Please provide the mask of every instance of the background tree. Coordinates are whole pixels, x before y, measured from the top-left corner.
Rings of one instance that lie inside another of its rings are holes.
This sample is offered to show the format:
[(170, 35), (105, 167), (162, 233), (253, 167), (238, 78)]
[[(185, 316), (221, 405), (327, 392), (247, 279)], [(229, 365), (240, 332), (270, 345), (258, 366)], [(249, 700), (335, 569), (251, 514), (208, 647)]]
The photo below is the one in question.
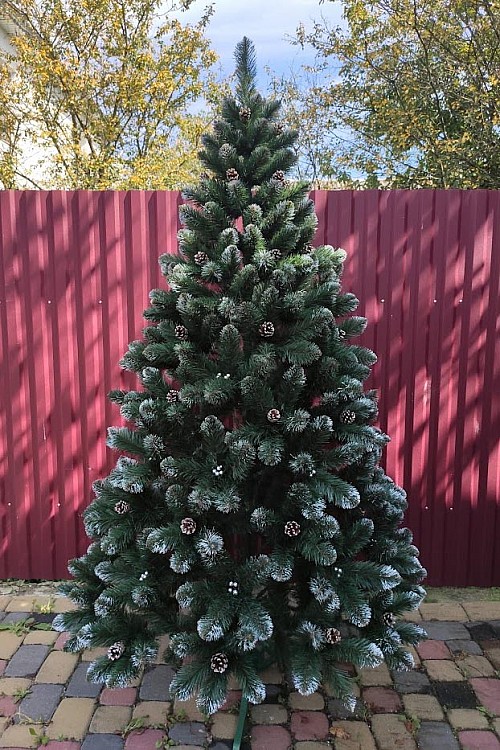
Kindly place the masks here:
[(369, 0), (341, 0), (346, 28), (332, 28), (324, 17), (309, 34), (300, 27), (296, 43), (313, 45), (318, 54), (318, 71), (328, 76), (321, 94), (321, 103), (306, 113), (306, 117), (320, 118), (331, 137), (323, 163), (324, 173), (367, 178), (366, 184), (399, 187), (426, 187), (497, 188), (500, 183), (500, 0), (370, 0)]
[(204, 35), (211, 11), (206, 12), (196, 25), (183, 25), (174, 14), (181, 6), (173, 3), (168, 7), (160, 0), (3, 0), (2, 15), (15, 24), (17, 31), (10, 41), (14, 51), (0, 53), (0, 77), (5, 83), (0, 120), (0, 139), (3, 155), (0, 177), (4, 187), (34, 186), (54, 189), (61, 188), (123, 189), (134, 188), (174, 189), (193, 178), (197, 169), (196, 152), (208, 118), (202, 114), (200, 103), (217, 94), (211, 70), (216, 57)]
[(351, 315), (358, 303), (354, 295), (341, 292), (340, 279), (345, 252), (329, 246), (312, 247), (317, 222), (306, 182), (287, 182), (286, 175), (296, 161), (293, 147), (297, 136), (279, 120), (279, 102), (261, 98), (255, 87), (256, 74), (253, 47), (246, 38), (237, 47), (237, 93), (225, 100), (212, 132), (204, 136), (200, 158), (207, 172), (196, 186), (186, 189), (178, 254), (161, 256), (160, 263), (170, 288), (152, 290), (143, 340), (130, 343), (121, 365), (139, 376), (140, 390), (111, 393), (131, 427), (109, 428), (108, 445), (122, 452), (109, 476), (95, 484), (96, 497), (84, 514), (87, 532), (94, 540), (86, 555), (70, 565), (74, 578), (62, 588), (80, 607), (55, 619), (54, 627), (71, 631), (68, 650), (106, 645), (107, 653), (90, 664), (89, 678), (112, 685), (125, 685), (156, 653), (156, 637), (165, 632), (170, 635), (170, 657), (180, 664), (169, 690), (182, 700), (198, 692), (198, 706), (211, 715), (225, 700), (230, 673), (234, 675), (246, 699), (257, 704), (266, 697), (260, 670), (274, 660), (292, 676), (296, 690), (309, 695), (324, 681), (347, 703), (355, 702), (349, 677), (340, 666), (343, 661), (367, 668), (386, 660), (391, 669), (409, 668), (413, 660), (404, 645), (417, 643), (424, 631), (398, 616), (418, 606), (425, 592), (419, 584), (424, 574), (410, 531), (400, 527), (406, 505), (405, 495), (377, 465), (388, 438), (373, 424), (377, 414), (376, 394), (362, 387), (376, 358), (371, 351), (350, 341), (364, 330), (366, 319)]

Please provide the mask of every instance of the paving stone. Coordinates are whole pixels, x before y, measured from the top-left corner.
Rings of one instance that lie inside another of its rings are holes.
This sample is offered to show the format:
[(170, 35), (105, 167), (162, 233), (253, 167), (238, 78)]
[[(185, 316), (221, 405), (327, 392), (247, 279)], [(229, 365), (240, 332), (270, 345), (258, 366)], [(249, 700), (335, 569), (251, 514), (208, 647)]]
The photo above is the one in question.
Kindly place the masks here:
[(288, 698), (288, 703), (291, 709), (306, 710), (323, 710), (325, 704), (323, 696), (319, 693), (316, 692), (307, 696), (302, 695), (297, 692), (292, 692)]
[(449, 725), (443, 722), (427, 721), (423, 721), (420, 726), (417, 735), (419, 750), (460, 750), (459, 745)]
[(87, 676), (88, 664), (80, 663), (78, 665), (73, 673), (66, 689), (66, 696), (70, 697), (93, 698), (97, 697), (103, 688), (103, 683), (92, 683), (87, 680)]
[(496, 602), (492, 601), (490, 602), (464, 602), (463, 607), (471, 621), (483, 621), (496, 620), (500, 618), (500, 601)]
[(434, 691), (441, 705), (450, 708), (466, 708), (473, 709), (478, 706), (478, 701), (475, 693), (471, 685), (467, 682), (445, 682), (435, 681), (433, 684)]
[(56, 598), (53, 604), (52, 609), (53, 613), (56, 614), (75, 610), (78, 606), (67, 597), (61, 596)]
[(403, 701), (406, 713), (411, 716), (414, 716), (421, 720), (436, 721), (440, 721), (444, 720), (444, 716), (443, 711), (439, 703), (435, 697), (431, 695), (413, 694), (407, 694), (403, 696)]
[(33, 612), (36, 601), (36, 597), (31, 596), (14, 596), (9, 602), (5, 608), (5, 611), (9, 612), (13, 611), (18, 612), (30, 613)]
[(101, 705), (114, 706), (131, 706), (135, 703), (137, 695), (137, 688), (105, 688), (100, 695), (100, 701)]
[(65, 684), (69, 679), (75, 670), (78, 659), (78, 654), (68, 653), (60, 651), (52, 651), (46, 658), (36, 676), (35, 682), (40, 683), (58, 683)]
[(415, 647), (413, 646), (406, 646), (407, 651), (408, 650), (412, 657), (414, 662), (414, 667), (418, 669), (421, 665), (421, 659)]
[(234, 738), (236, 731), (238, 720), (238, 715), (220, 712), (218, 712), (213, 715), (212, 720), (211, 732), (213, 737), (217, 739), (229, 739)]
[(2, 620), (5, 624), (23, 622), (27, 620), (30, 616), (30, 614), (25, 612), (10, 612), (3, 616)]
[(467, 619), (471, 619), (466, 614), (462, 605), (452, 602), (445, 602), (441, 603), (424, 603), (420, 606), (420, 610), (423, 620), (454, 621), (462, 622)]
[(472, 709), (452, 709), (448, 711), (447, 717), (450, 724), (455, 730), (472, 729), (488, 729), (489, 727), (487, 717), (481, 711)]
[(49, 647), (44, 645), (21, 645), (11, 659), (4, 672), (5, 676), (20, 677), (24, 677), (33, 676), (37, 673), (45, 659), (49, 651)]
[(162, 724), (166, 723), (168, 715), (170, 711), (171, 704), (158, 701), (145, 701), (137, 704), (133, 709), (132, 719), (139, 718), (139, 717), (144, 719), (144, 725), (147, 726)]
[(43, 725), (29, 725), (16, 724), (7, 727), (4, 731), (0, 738), (0, 748), (32, 748), (37, 746), (38, 742), (35, 736), (30, 733), (29, 729), (32, 728), (37, 732), (43, 732), (44, 728)]
[(205, 725), (200, 722), (185, 722), (176, 724), (169, 729), (169, 738), (177, 742), (197, 746), (203, 746), (207, 737), (207, 731)]
[[(210, 750), (232, 750), (233, 744), (232, 740), (226, 741), (219, 740), (214, 743), (210, 745)], [(174, 750), (198, 750), (197, 746), (189, 746), (184, 745), (180, 746), (176, 746)], [(328, 750), (332, 750), (329, 747)]]
[(470, 638), (470, 634), (466, 627), (461, 622), (435, 622), (423, 621), (421, 625), (427, 633), (429, 639), (445, 641), (459, 639), (466, 639)]
[(5, 717), (9, 717), (16, 713), (18, 706), (15, 700), (10, 696), (2, 696), (0, 699), (0, 716)]
[(371, 713), (398, 713), (402, 711), (402, 706), (401, 699), (397, 692), (391, 688), (381, 687), (371, 687), (365, 689), (362, 694), (363, 700)]
[(284, 678), (282, 673), (275, 664), (269, 667), (261, 672), (260, 676), (262, 680), (265, 684), (281, 684)]
[(68, 632), (63, 632), (58, 635), (57, 639), (54, 644), (54, 649), (61, 650), (63, 649), (66, 643), (72, 635)]
[(414, 670), (407, 671), (394, 671), (394, 686), (397, 691), (401, 693), (429, 693), (431, 689), (429, 678), (422, 672)]
[[(295, 750), (331, 750), (331, 745), (322, 742), (308, 741), (300, 742), (295, 744)], [(213, 748), (210, 749), (213, 750)]]
[(416, 750), (417, 747), (413, 738), (406, 728), (404, 718), (398, 715), (390, 714), (377, 714), (372, 719), (372, 731), (379, 746), (380, 750)]
[(251, 733), (251, 746), (252, 750), (281, 750), (288, 750), (291, 743), (291, 737), (289, 732), (284, 728), (280, 726), (253, 726)]
[(4, 659), (0, 659), (0, 676), (3, 675), (5, 668), (6, 667), (8, 662)]
[(89, 734), (85, 739), (81, 746), (81, 750), (123, 750), (124, 746), (124, 739), (114, 734)]
[(482, 705), (495, 716), (500, 716), (500, 679), (486, 678), (473, 678), (470, 681), (473, 688), (481, 704)]
[[(341, 733), (347, 735), (343, 738), (337, 736), (334, 741), (335, 750), (376, 750), (374, 738), (368, 726), (365, 722), (355, 721), (337, 721), (333, 724), (332, 729), (338, 729)], [(300, 748), (298, 743), (295, 748)]]
[[(241, 691), (228, 691), (226, 695), (226, 699), (219, 710), (223, 711), (227, 711), (238, 705), (240, 703), (242, 694)], [(180, 706), (185, 704), (179, 704)]]
[(173, 714), (183, 716), (191, 721), (199, 721), (204, 722), (205, 718), (203, 714), (198, 709), (195, 698), (191, 697), (188, 701), (181, 701), (176, 698), (173, 705)]
[(166, 650), (170, 644), (170, 639), (168, 635), (162, 635), (158, 640), (158, 651), (157, 656), (155, 662), (157, 664), (167, 664), (164, 658), (164, 654)]
[(464, 623), (471, 635), (471, 637), (477, 641), (484, 641), (496, 638), (495, 637), (495, 631), (493, 627), (487, 622), (470, 622), (468, 623)]
[(324, 713), (313, 711), (293, 711), (291, 715), (291, 731), (297, 741), (304, 740), (322, 740), (327, 738), (329, 727), (328, 719)]
[(0, 717), (0, 736), (11, 723), (11, 718), (9, 717)]
[(45, 750), (81, 750), (81, 743), (79, 742), (69, 740), (63, 741), (52, 740), (45, 746)]
[(26, 678), (6, 678), (2, 677), (0, 680), (0, 694), (11, 696), (15, 695), (18, 692), (23, 691), (29, 689), (32, 683), (30, 679)]
[(107, 647), (95, 647), (97, 648), (87, 649), (81, 652), (81, 658), (83, 662), (88, 662), (93, 661), (107, 654)]
[(420, 623), (422, 620), (422, 615), (421, 615), (419, 610), (411, 610), (404, 613), (403, 612), (402, 618), (403, 620), (411, 622)]
[(33, 721), (46, 722), (50, 721), (56, 709), (61, 697), (63, 689), (61, 685), (51, 684), (46, 684), (42, 685), (33, 685), (29, 694), (23, 699), (19, 705), (19, 711), (23, 718), (28, 718)]
[[(327, 683), (323, 684), (323, 688), (327, 696), (336, 699), (337, 695), (336, 691)], [(360, 686), (353, 679), (351, 682), (350, 688), (352, 692), (355, 697), (360, 697), (361, 693)]]
[(70, 739), (81, 740), (85, 737), (94, 711), (95, 705), (94, 701), (90, 698), (82, 698), (64, 697), (54, 713), (51, 723), (47, 726), (47, 735), (52, 739), (57, 739), (60, 735)]
[(286, 708), (283, 706), (275, 704), (259, 704), (251, 707), (251, 719), (254, 724), (283, 724), (287, 722), (288, 718), (288, 714)]
[[(279, 684), (268, 684), (264, 686), (266, 692), (264, 702), (269, 703), (276, 703), (279, 698), (283, 693), (283, 685)], [(233, 692), (242, 692), (240, 691), (230, 691)]]
[(451, 655), (449, 650), (444, 642), (436, 640), (427, 640), (429, 641), (424, 641), (417, 645), (417, 651), (421, 659), (429, 660), (430, 659), (451, 659)]
[(131, 718), (132, 710), (130, 706), (116, 706), (99, 706), (93, 715), (88, 732), (95, 733), (108, 734), (117, 733), (121, 733)]
[(150, 729), (146, 729), (145, 731), (133, 732), (128, 736), (125, 742), (125, 750), (157, 750), (157, 744), (162, 738), (166, 736), (162, 730)]
[(52, 646), (55, 643), (59, 635), (56, 631), (33, 630), (26, 635), (23, 641), (24, 645), (40, 644)]
[(0, 659), (9, 660), (22, 644), (24, 636), (18, 636), (11, 632), (7, 631), (0, 631)]
[(422, 663), (428, 675), (431, 680), (448, 681), (454, 682), (461, 681), (465, 679), (463, 674), (453, 662), (448, 660), (429, 660)]
[(461, 670), (463, 670), (467, 678), (486, 677), (491, 677), (495, 676), (495, 670), (490, 662), (484, 656), (471, 655), (462, 659), (458, 662)]
[(159, 665), (154, 667), (145, 673), (139, 693), (140, 698), (144, 700), (159, 700), (164, 701), (170, 699), (169, 687), (175, 673), (172, 668), (164, 665)]
[(459, 732), (459, 740), (463, 750), (500, 750), (500, 741), (492, 731), (484, 731), (466, 730)]
[(366, 715), (366, 707), (363, 701), (359, 697), (356, 701), (353, 711), (345, 706), (343, 702), (339, 699), (332, 699), (328, 701), (328, 714), (332, 720), (349, 719), (354, 718), (365, 719)]
[(374, 668), (367, 668), (359, 669), (358, 671), (360, 683), (363, 687), (376, 686), (389, 686), (393, 684), (390, 672), (385, 664), (382, 664)]
[(494, 719), (492, 723), (495, 730), (498, 736), (500, 737), (500, 719)]
[(466, 654), (481, 655), (484, 653), (478, 643), (473, 640), (456, 639), (454, 640), (446, 641), (446, 645), (453, 655), (460, 654)]
[(484, 647), (484, 654), (497, 670), (500, 670), (500, 647)]
[(0, 598), (0, 611), (4, 611), (7, 606), (12, 599), (12, 597), (7, 595), (1, 595)]

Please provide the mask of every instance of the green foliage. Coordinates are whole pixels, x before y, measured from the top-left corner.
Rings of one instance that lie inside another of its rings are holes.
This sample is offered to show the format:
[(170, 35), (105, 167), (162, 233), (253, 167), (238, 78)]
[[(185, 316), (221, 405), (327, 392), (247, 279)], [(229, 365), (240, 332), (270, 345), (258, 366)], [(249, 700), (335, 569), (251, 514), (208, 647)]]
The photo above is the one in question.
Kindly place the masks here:
[(70, 630), (69, 651), (104, 645), (109, 651), (90, 664), (88, 678), (116, 686), (127, 685), (154, 656), (158, 636), (170, 634), (169, 654), (179, 667), (169, 689), (181, 701), (196, 693), (200, 710), (211, 715), (225, 699), (229, 674), (234, 676), (249, 702), (260, 703), (266, 694), (259, 670), (275, 661), (292, 675), (296, 689), (308, 695), (326, 680), (345, 703), (352, 704), (352, 685), (337, 665), (346, 660), (363, 667), (379, 664), (384, 657), (397, 669), (411, 662), (403, 644), (414, 644), (424, 635), (418, 627), (396, 619), (407, 609), (416, 608), (425, 593), (419, 584), (424, 574), (409, 531), (400, 528), (407, 498), (377, 464), (388, 438), (376, 427), (376, 394), (363, 388), (375, 355), (351, 339), (364, 331), (366, 319), (352, 315), (358, 300), (339, 291), (345, 252), (327, 245), (313, 247), (314, 211), (303, 184), (289, 185), (285, 173), (293, 160), (292, 135), (281, 127), (278, 104), (261, 99), (254, 86), (253, 49), (246, 39), (238, 48), (238, 95), (223, 102), (222, 118), (205, 138), (201, 158), (211, 172), (185, 194), (193, 201), (181, 212), (185, 226), (179, 236), (180, 254), (159, 259), (170, 291), (153, 290), (143, 341), (132, 342), (121, 364), (138, 375), (141, 391), (114, 391), (112, 396), (129, 425), (109, 430), (108, 444), (121, 453), (108, 477), (94, 484), (95, 498), (84, 515), (87, 533), (94, 539), (86, 554), (70, 564), (73, 579), (62, 587), (78, 608), (56, 617), (53, 627)]
[(500, 177), (499, 139), (500, 63), (500, 5), (498, 0), (462, 0), (450, 3), (445, 0), (341, 0), (343, 24), (329, 24), (327, 13), (307, 33), (304, 26), (299, 27), (295, 44), (311, 46), (317, 53), (316, 64), (290, 79), (274, 80), (274, 90), (285, 99), (288, 120), (293, 128), (299, 126), (305, 137), (299, 148), (301, 172), (320, 185), (336, 183), (369, 187), (498, 188)]

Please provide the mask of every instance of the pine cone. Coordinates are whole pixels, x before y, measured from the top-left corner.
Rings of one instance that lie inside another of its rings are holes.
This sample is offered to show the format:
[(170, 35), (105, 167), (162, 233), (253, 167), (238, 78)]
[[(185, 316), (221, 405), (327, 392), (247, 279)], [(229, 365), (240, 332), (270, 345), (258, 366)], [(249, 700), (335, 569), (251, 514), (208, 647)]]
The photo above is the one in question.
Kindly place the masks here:
[(208, 255), (204, 252), (202, 251), (198, 251), (194, 256), (194, 260), (196, 264), (201, 265), (202, 265), (208, 261), (209, 259)]
[(123, 500), (119, 500), (121, 501), (116, 502), (114, 506), (114, 509), (116, 513), (122, 515), (127, 513), (130, 511), (130, 507), (129, 503)]
[(244, 122), (248, 122), (251, 116), (251, 111), (250, 109), (246, 107), (242, 107), (239, 111), (239, 115), (240, 119)]
[(272, 337), (274, 334), (275, 330), (274, 326), (272, 322), (266, 321), (259, 326), (259, 333), (264, 337)]
[(187, 517), (182, 520), (180, 524), (180, 528), (182, 533), (187, 535), (191, 535), (195, 533), (196, 529), (196, 522), (191, 518)]
[(114, 661), (118, 660), (123, 654), (125, 650), (125, 643), (121, 642), (116, 642), (112, 644), (109, 648), (107, 652), (107, 656), (109, 660)]
[(285, 175), (283, 171), (282, 170), (278, 170), (273, 173), (272, 178), (274, 181), (284, 183), (285, 181)]
[(344, 410), (340, 415), (340, 420), (341, 422), (346, 424), (350, 424), (354, 423), (356, 419), (356, 415), (354, 411), (350, 410)]
[(268, 421), (274, 423), (279, 421), (281, 417), (281, 415), (278, 409), (274, 408), (268, 411), (267, 416)]
[(167, 402), (172, 403), (179, 401), (179, 391), (172, 389), (167, 393), (166, 398)]
[(188, 337), (188, 331), (186, 327), (182, 325), (177, 325), (174, 332), (176, 337), (177, 338), (181, 340), (186, 340)]
[(234, 181), (239, 179), (239, 174), (236, 169), (232, 168), (228, 168), (226, 172), (226, 177), (228, 181)]
[(326, 641), (330, 644), (335, 644), (341, 642), (341, 633), (337, 628), (331, 627), (326, 629), (325, 635), (326, 637)]
[(281, 250), (274, 248), (270, 250), (270, 255), (276, 260), (280, 260), (282, 256)]
[(229, 661), (227, 655), (223, 653), (217, 653), (212, 656), (210, 664), (211, 668), (213, 672), (222, 674), (226, 671), (229, 665)]
[(300, 524), (295, 521), (289, 521), (285, 523), (284, 530), (285, 535), (291, 537), (295, 537), (299, 535), (301, 530)]
[(391, 627), (395, 624), (396, 620), (396, 618), (392, 612), (385, 612), (383, 616), (383, 621), (386, 626)]

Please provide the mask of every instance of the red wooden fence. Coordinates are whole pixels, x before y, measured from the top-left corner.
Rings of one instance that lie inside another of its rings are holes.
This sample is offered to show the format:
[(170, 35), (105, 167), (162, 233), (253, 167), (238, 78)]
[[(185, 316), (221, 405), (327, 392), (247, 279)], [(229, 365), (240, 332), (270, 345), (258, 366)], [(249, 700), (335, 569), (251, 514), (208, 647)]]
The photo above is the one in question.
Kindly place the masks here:
[[(370, 381), (380, 392), (380, 425), (392, 438), (386, 453), (386, 470), (409, 493), (408, 519), (433, 585), (500, 585), (500, 358), (494, 356), (499, 332), (500, 191), (319, 191), (313, 194), (319, 219), (317, 241), (344, 247), (348, 253), (343, 288), (361, 298), (360, 310), (370, 321), (362, 341), (380, 356)], [(130, 340), (140, 336), (149, 289), (162, 284), (157, 255), (175, 249), (180, 199), (176, 192), (72, 192), (0, 191), (0, 324), (1, 328), (0, 459), (0, 577), (65, 578), (67, 560), (87, 549), (80, 515), (91, 497), (91, 481), (108, 473), (112, 459), (105, 447), (106, 426), (119, 422), (118, 410), (105, 399), (110, 388), (135, 386), (134, 378), (121, 372), (118, 363)]]

